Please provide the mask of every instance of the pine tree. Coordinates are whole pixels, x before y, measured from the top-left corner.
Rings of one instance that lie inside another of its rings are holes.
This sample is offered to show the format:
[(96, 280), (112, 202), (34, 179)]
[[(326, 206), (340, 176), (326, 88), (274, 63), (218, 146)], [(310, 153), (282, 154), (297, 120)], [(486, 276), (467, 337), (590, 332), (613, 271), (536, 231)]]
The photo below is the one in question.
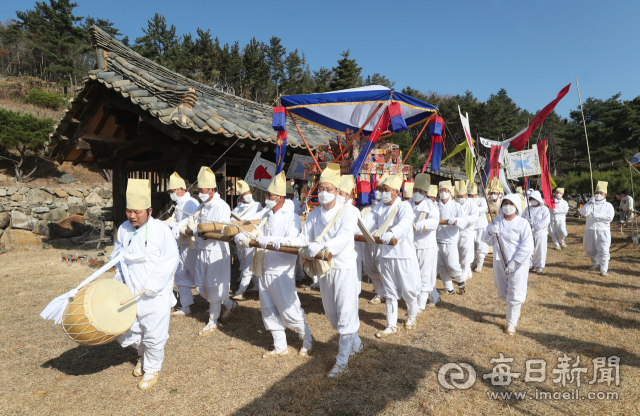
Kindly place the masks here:
[(296, 94), (300, 93), (301, 87), (302, 76), (304, 69), (302, 64), (302, 60), (299, 55), (298, 50), (296, 49), (288, 54), (287, 58), (285, 60), (286, 79), (283, 83), (283, 91), (288, 95)]
[(142, 28), (144, 35), (136, 39), (133, 48), (138, 53), (147, 58), (158, 61), (161, 65), (170, 66), (173, 53), (180, 42), (180, 38), (176, 34), (176, 29), (174, 25), (167, 28), (166, 18), (160, 14), (156, 13), (152, 19), (148, 21), (147, 29)]
[(386, 86), (384, 87), (392, 88), (395, 84), (395, 82), (391, 81), (385, 76), (378, 73), (376, 73), (371, 76), (367, 76), (363, 83), (364, 86), (377, 85)]
[(256, 100), (259, 93), (266, 88), (269, 80), (267, 64), (266, 63), (266, 51), (267, 47), (262, 42), (258, 42), (255, 37), (245, 46), (243, 53), (243, 78), (244, 82), (243, 89), (247, 98)]
[(281, 44), (280, 38), (274, 36), (270, 40), (270, 44), (267, 51), (266, 61), (270, 72), (271, 79), (274, 83), (276, 96), (279, 96), (279, 86), (281, 81), (284, 77), (284, 57), (286, 53), (286, 49)]
[(357, 63), (355, 59), (349, 59), (350, 53), (350, 49), (340, 55), (344, 58), (338, 61), (338, 66), (333, 68), (334, 76), (330, 84), (330, 90), (340, 90), (359, 87), (361, 82), (360, 74), (363, 68), (357, 66)]

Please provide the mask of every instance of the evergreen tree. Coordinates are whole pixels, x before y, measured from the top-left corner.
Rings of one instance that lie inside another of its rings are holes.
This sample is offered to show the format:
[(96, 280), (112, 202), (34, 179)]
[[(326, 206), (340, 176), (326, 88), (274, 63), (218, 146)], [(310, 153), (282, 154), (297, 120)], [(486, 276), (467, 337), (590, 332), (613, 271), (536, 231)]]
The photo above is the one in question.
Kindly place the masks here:
[(346, 50), (348, 51), (341, 53), (342, 59), (338, 61), (338, 66), (333, 68), (334, 76), (330, 84), (330, 90), (340, 90), (354, 88), (360, 86), (360, 75), (362, 68), (357, 66), (357, 63), (355, 59), (349, 59), (350, 54), (350, 50)]
[(286, 49), (281, 44), (281, 39), (275, 36), (270, 39), (270, 44), (267, 51), (266, 61), (270, 72), (271, 79), (274, 83), (276, 96), (279, 96), (279, 86), (281, 81), (284, 77), (284, 57), (286, 53)]
[(333, 72), (325, 67), (321, 67), (318, 71), (313, 71), (314, 92), (317, 93), (323, 93), (329, 91), (331, 81), (333, 78)]
[(367, 76), (363, 83), (364, 86), (377, 85), (386, 86), (384, 87), (392, 88), (395, 84), (395, 82), (391, 81), (385, 76), (378, 73), (376, 73), (371, 76)]
[(160, 14), (156, 13), (152, 19), (148, 21), (147, 29), (142, 28), (144, 35), (136, 39), (133, 48), (138, 53), (147, 58), (158, 61), (162, 65), (171, 66), (171, 59), (176, 47), (180, 44), (180, 39), (176, 34), (176, 29), (174, 25), (167, 28), (166, 18)]
[(248, 99), (252, 99), (257, 101), (258, 96), (267, 86), (269, 78), (268, 73), (268, 68), (266, 62), (266, 53), (267, 47), (262, 42), (258, 42), (255, 37), (244, 48), (242, 57), (243, 67), (243, 78), (244, 80), (243, 91)]
[(283, 91), (286, 95), (299, 94), (301, 90), (302, 75), (304, 71), (302, 60), (297, 49), (291, 52), (290, 52), (285, 60), (286, 79), (283, 85)]

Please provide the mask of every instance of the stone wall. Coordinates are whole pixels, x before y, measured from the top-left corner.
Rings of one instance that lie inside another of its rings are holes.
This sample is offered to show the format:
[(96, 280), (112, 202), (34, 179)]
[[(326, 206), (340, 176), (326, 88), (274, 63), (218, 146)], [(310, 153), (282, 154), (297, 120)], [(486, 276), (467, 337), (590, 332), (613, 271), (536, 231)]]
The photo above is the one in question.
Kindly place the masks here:
[[(66, 248), (100, 238), (100, 217), (112, 218), (113, 199), (111, 187), (88, 187), (84, 188), (70, 185), (58, 187), (30, 187), (17, 185), (10, 187), (0, 187), (0, 243), (4, 243), (6, 250), (29, 248), (41, 248), (44, 239), (55, 247)], [(105, 236), (111, 236), (114, 224), (110, 221), (105, 221)]]

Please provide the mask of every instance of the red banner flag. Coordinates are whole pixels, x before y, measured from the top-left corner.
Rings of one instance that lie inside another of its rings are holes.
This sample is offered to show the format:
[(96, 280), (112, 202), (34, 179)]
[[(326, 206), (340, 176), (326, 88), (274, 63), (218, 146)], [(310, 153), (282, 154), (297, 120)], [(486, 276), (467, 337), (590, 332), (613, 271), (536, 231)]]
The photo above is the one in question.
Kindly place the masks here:
[(552, 209), (555, 209), (555, 204), (553, 196), (552, 198), (552, 193), (548, 163), (546, 155), (546, 151), (547, 139), (545, 139), (538, 143), (537, 142), (537, 147), (539, 158), (540, 165), (541, 169), (541, 179), (542, 189), (546, 205)]
[(539, 112), (534, 118), (526, 130), (511, 140), (510, 143), (517, 151), (522, 151), (524, 148), (531, 134), (541, 125), (548, 115), (552, 112), (559, 101), (569, 92), (571, 83), (566, 86), (558, 93), (557, 98), (550, 103)]
[(493, 178), (499, 178), (499, 174), (500, 166), (499, 157), (501, 150), (502, 146), (491, 146), (490, 163), (490, 178), (488, 183), (490, 184)]

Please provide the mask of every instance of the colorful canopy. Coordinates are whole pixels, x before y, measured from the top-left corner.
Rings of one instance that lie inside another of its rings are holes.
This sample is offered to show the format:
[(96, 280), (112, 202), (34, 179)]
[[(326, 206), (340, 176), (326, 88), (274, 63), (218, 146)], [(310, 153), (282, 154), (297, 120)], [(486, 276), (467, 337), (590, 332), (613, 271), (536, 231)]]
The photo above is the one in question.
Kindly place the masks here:
[(412, 97), (379, 85), (364, 87), (318, 94), (294, 95), (281, 97), (281, 105), (285, 107), (296, 117), (338, 133), (345, 134), (346, 128), (356, 132), (363, 124), (380, 103), (384, 103), (382, 107), (362, 130), (367, 137), (371, 133), (387, 105), (396, 102), (400, 104), (407, 126), (418, 124), (437, 112), (437, 107)]

